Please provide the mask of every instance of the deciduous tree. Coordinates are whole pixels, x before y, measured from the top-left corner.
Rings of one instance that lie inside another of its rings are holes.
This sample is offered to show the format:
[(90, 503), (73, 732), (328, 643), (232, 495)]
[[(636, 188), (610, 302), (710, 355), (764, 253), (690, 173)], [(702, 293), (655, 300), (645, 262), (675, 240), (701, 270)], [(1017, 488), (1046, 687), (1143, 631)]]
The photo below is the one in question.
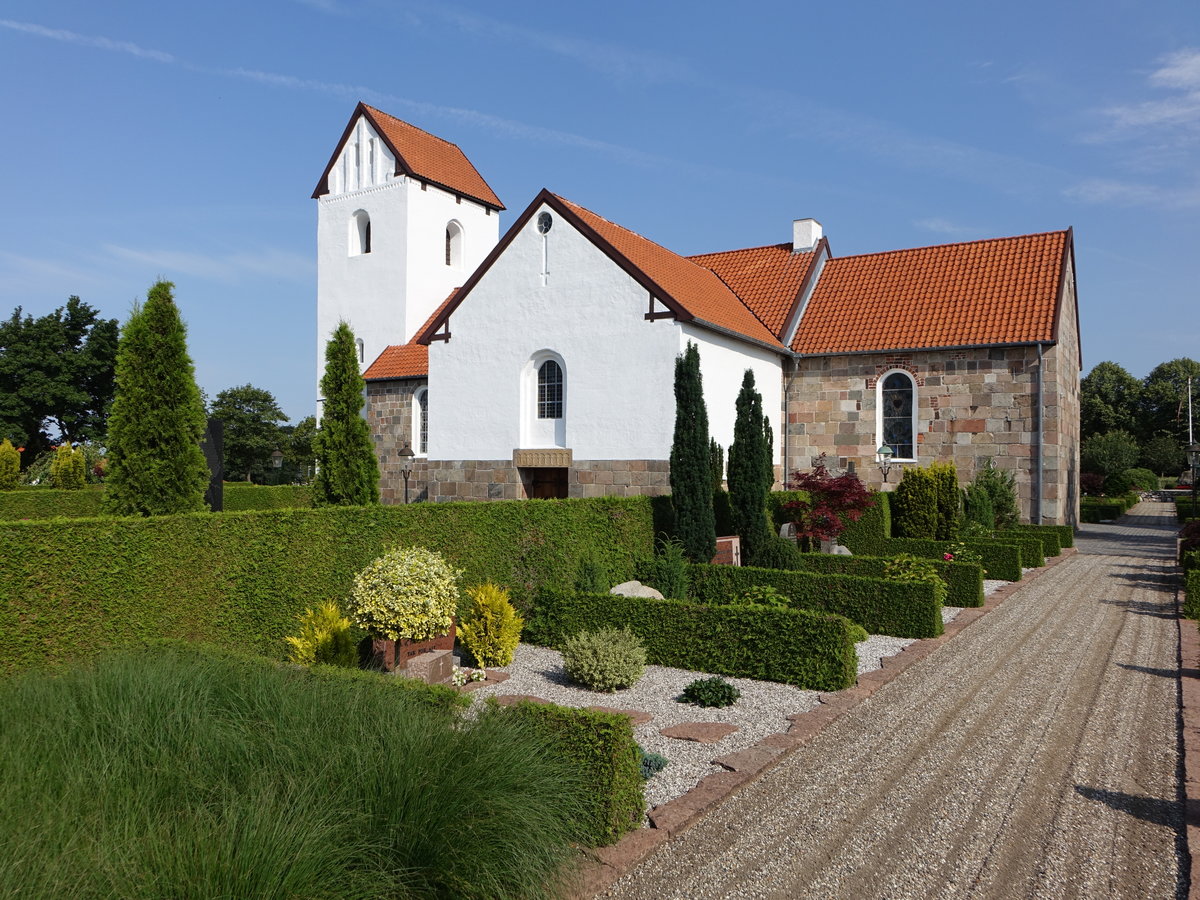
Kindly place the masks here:
[(210, 415), (222, 421), (224, 428), (224, 469), (228, 481), (243, 477), (248, 481), (262, 483), (273, 452), (278, 449), (283, 453), (286, 440), (278, 425), (288, 420), (269, 391), (247, 384), (220, 391), (212, 405)]
[(1081, 434), (1083, 438), (1118, 430), (1123, 430), (1132, 433), (1139, 431), (1139, 407), (1142, 390), (1142, 383), (1116, 362), (1106, 361), (1096, 365), (1080, 383), (1080, 398)]

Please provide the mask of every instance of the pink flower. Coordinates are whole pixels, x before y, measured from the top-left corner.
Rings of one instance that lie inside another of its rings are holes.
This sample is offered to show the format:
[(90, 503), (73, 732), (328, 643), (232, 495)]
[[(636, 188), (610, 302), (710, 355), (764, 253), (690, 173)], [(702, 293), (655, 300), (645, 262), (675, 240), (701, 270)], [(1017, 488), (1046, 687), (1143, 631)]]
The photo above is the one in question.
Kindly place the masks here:
[(953, 554), (946, 552), (943, 557), (945, 561), (952, 561), (954, 558)]

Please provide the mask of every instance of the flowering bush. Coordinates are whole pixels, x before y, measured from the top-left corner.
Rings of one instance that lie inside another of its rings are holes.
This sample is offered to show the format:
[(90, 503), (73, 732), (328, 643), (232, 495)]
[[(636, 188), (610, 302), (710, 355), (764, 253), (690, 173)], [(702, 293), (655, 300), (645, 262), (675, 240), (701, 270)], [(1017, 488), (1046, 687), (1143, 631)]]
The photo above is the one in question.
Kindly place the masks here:
[(792, 501), (783, 506), (793, 513), (797, 536), (809, 548), (814, 541), (833, 540), (843, 532), (849, 522), (857, 521), (866, 509), (875, 505), (870, 493), (856, 475), (848, 473), (838, 476), (831, 476), (826, 468), (824, 453), (817, 460), (811, 473), (795, 472), (787, 488), (807, 492), (809, 499)]
[(486, 674), (484, 670), (480, 669), (473, 669), (454, 666), (452, 674), (452, 681), (454, 685), (460, 687), (469, 683), (480, 682), (486, 680)]
[(374, 561), (355, 577), (347, 607), (352, 620), (378, 637), (419, 641), (432, 639), (449, 631), (459, 598), (458, 579), (461, 572), (451, 567), (439, 553), (417, 547), (393, 549)]

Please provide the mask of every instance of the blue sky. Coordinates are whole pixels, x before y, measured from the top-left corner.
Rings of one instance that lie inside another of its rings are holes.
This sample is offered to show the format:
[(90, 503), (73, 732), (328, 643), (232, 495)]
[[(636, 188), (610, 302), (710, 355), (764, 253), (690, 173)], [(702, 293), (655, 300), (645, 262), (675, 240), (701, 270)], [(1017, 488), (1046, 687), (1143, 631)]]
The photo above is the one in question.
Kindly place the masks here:
[(613, 2), (585, 4), (272, 0), (191, 4), (9, 0), (0, 11), (0, 115), (6, 126), (0, 161), (6, 180), (0, 228), (0, 310), (45, 314), (74, 294), (119, 319), (159, 276), (175, 281), (200, 385), (210, 394), (247, 382), (272, 391), (294, 421), (314, 407), (315, 184), (359, 98), (460, 145), (507, 205), (503, 229), (544, 186), (684, 254), (789, 241), (794, 217), (821, 220), (835, 256), (1075, 227), (1085, 371), (1110, 358), (1140, 377), (1162, 360), (1200, 354), (1200, 10), (1187, 2), (1096, 2), (750, 4)]

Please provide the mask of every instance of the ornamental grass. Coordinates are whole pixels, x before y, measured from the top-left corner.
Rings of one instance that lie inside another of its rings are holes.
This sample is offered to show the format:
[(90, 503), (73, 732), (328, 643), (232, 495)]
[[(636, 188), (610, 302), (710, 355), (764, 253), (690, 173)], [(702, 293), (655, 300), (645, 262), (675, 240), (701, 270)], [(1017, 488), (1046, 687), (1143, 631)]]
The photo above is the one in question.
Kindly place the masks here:
[(296, 669), (261, 660), (167, 649), (101, 658), (90, 667), (58, 675), (32, 672), (0, 684), (0, 895), (17, 897), (212, 898), (540, 897), (558, 894), (572, 854), (568, 841), (579, 806), (579, 779), (517, 718), (485, 713), (470, 723), (390, 679), (359, 672)]

